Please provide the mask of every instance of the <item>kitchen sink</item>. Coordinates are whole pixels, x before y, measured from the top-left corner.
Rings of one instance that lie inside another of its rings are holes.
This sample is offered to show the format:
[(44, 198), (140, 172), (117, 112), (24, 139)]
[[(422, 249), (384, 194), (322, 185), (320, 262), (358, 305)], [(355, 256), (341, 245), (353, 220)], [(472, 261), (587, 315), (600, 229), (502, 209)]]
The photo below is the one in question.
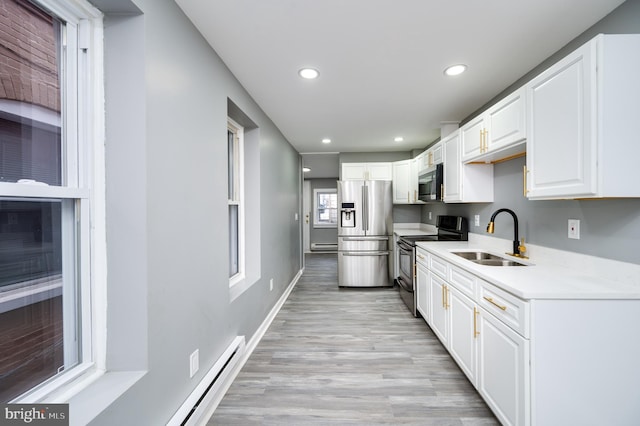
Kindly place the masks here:
[(452, 252), (452, 253), (465, 259), (481, 265), (492, 266), (527, 266), (526, 264), (522, 263), (499, 256), (487, 252), (477, 251), (465, 251), (461, 252)]

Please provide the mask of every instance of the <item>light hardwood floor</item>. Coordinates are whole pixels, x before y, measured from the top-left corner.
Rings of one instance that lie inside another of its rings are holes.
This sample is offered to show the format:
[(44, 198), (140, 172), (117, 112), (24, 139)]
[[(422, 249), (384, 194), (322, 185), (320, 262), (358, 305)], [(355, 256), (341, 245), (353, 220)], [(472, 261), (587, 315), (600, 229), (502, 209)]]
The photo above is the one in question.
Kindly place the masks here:
[(337, 284), (337, 258), (335, 254), (307, 254), (305, 271), (283, 307), (243, 368), (209, 421), (207, 425), (408, 425), (495, 425), (499, 424), (486, 405), (423, 320), (414, 318), (402, 302), (396, 289), (340, 289)]

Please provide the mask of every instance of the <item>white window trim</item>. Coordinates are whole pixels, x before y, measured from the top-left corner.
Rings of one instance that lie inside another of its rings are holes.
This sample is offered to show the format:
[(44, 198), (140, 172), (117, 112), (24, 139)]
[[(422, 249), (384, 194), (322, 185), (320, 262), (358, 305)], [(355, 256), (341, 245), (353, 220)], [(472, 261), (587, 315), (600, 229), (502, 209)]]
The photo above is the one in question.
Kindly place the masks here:
[(318, 193), (337, 193), (337, 188), (317, 188), (313, 190), (313, 209), (314, 215), (313, 228), (330, 229), (337, 228), (337, 223), (333, 224), (319, 223), (319, 213), (317, 201), (318, 201)]
[(229, 200), (229, 205), (238, 205), (238, 273), (229, 278), (229, 284), (230, 288), (238, 286), (239, 290), (246, 278), (245, 248), (246, 246), (245, 235), (245, 209), (244, 202), (245, 198), (244, 183), (244, 128), (234, 120), (228, 117), (227, 122), (228, 130), (232, 130), (237, 135), (237, 171), (236, 175), (237, 181), (235, 186), (237, 193), (234, 197), (234, 200)]
[(106, 236), (104, 123), (103, 50), (103, 13), (84, 0), (38, 0), (38, 4), (66, 22), (66, 49), (77, 53), (77, 66), (70, 67), (66, 64), (65, 74), (66, 82), (65, 97), (68, 103), (63, 106), (63, 127), (65, 143), (71, 144), (71, 148), (63, 153), (66, 163), (63, 169), (66, 174), (63, 187), (59, 187), (13, 183), (1, 183), (0, 188), (0, 197), (29, 197), (33, 200), (50, 198), (75, 199), (76, 218), (83, 218), (77, 229), (78, 236), (77, 251), (82, 254), (78, 264), (81, 301), (77, 319), (82, 325), (80, 338), (82, 342), (79, 351), (80, 363), (66, 372), (27, 392), (13, 401), (22, 403), (47, 402), (64, 402), (104, 374), (106, 365), (106, 270)]

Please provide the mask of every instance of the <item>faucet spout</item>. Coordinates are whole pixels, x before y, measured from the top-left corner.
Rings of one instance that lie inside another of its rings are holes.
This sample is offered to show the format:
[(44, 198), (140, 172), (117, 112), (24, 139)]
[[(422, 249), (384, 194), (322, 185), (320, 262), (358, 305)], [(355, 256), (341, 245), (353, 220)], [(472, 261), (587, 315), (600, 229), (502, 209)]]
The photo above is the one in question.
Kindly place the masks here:
[(517, 215), (511, 209), (502, 208), (495, 211), (491, 216), (489, 224), (487, 226), (487, 233), (494, 233), (494, 222), (495, 218), (499, 213), (503, 212), (507, 212), (512, 216), (514, 223), (514, 229), (513, 252), (513, 256), (521, 257), (522, 255), (520, 248), (518, 232), (519, 227)]

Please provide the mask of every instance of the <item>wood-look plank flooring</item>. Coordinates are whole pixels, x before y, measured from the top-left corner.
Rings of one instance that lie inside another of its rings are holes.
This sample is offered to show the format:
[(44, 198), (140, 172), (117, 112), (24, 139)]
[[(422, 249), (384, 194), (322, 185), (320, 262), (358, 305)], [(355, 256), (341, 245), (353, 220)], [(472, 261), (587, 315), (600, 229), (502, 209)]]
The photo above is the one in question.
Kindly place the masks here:
[(340, 289), (337, 284), (337, 254), (307, 254), (304, 273), (281, 310), (230, 388), (207, 424), (216, 425), (495, 425), (499, 423), (424, 321), (413, 317), (400, 299), (396, 289)]

